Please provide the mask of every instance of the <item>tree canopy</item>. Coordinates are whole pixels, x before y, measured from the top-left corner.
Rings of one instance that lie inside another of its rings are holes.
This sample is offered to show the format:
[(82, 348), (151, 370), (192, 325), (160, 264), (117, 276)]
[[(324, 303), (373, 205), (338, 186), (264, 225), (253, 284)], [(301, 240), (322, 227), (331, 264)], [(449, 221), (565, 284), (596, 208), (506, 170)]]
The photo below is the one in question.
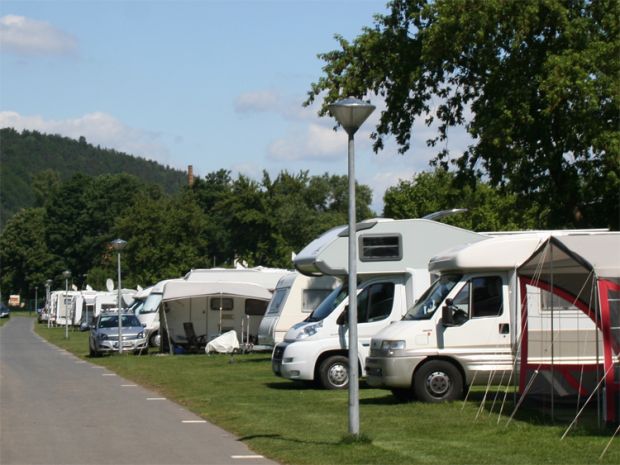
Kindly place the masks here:
[[(426, 144), (437, 149), (434, 164), (455, 170), (462, 185), (483, 178), (504, 192), (517, 195), (517, 206), (541, 205), (538, 227), (620, 227), (620, 84), (620, 3), (613, 0), (393, 0), (388, 5), (389, 13), (375, 16), (374, 27), (367, 27), (351, 42), (337, 35), (340, 49), (318, 55), (325, 61), (324, 74), (311, 88), (306, 105), (319, 96), (324, 96), (321, 114), (327, 113), (327, 105), (345, 96), (364, 98), (374, 94), (386, 103), (373, 134), (375, 151), (381, 150), (388, 135), (394, 136), (401, 153), (406, 153), (414, 137), (414, 121), (421, 120), (436, 131)], [(463, 126), (473, 141), (462, 153), (453, 154), (446, 148), (451, 129)]]

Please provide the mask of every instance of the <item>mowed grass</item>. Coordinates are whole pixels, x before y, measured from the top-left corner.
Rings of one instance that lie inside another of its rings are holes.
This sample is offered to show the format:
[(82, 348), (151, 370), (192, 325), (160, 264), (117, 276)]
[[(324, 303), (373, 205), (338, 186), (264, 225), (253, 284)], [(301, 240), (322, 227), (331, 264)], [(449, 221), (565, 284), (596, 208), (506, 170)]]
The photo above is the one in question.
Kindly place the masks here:
[(506, 424), (513, 411), (512, 395), (499, 416), (500, 395), (494, 406), (495, 392), (489, 395), (484, 409), (479, 413), (482, 391), (473, 391), (468, 401), (436, 405), (414, 402), (406, 404), (397, 403), (388, 391), (372, 389), (362, 384), (360, 391), (360, 428), (364, 441), (348, 442), (348, 395), (346, 391), (327, 391), (277, 378), (272, 374), (269, 354), (229, 355), (123, 356), (88, 357), (88, 333), (70, 332), (68, 341), (62, 328), (48, 328), (44, 325), (36, 325), (38, 334), (93, 363), (103, 365), (123, 376), (155, 391), (233, 433), (255, 451), (282, 463), (294, 464), (620, 464), (620, 437), (614, 439), (602, 458), (602, 453), (612, 437), (613, 429), (600, 430), (588, 419), (579, 422), (562, 441), (561, 437), (574, 417), (574, 406), (567, 412), (557, 408), (555, 424), (540, 408), (520, 408), (512, 421)]

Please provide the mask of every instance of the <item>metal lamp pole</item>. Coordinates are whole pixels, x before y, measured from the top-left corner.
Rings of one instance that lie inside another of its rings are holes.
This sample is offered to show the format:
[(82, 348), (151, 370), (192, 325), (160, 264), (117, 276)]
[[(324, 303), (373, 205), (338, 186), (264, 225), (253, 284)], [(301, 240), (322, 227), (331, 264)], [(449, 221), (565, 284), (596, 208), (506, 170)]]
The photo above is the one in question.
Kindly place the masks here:
[(330, 113), (345, 130), (348, 135), (348, 190), (349, 200), (348, 211), (349, 229), (348, 252), (348, 284), (349, 306), (348, 318), (349, 340), (348, 354), (349, 366), (349, 433), (354, 436), (359, 436), (360, 431), (359, 422), (359, 381), (358, 362), (357, 307), (357, 286), (356, 223), (356, 208), (354, 158), (354, 135), (361, 125), (374, 110), (375, 106), (358, 99), (346, 98), (328, 106)]
[(119, 238), (111, 242), (113, 249), (117, 251), (117, 259), (118, 293), (117, 297), (118, 317), (118, 348), (119, 354), (123, 354), (122, 331), (122, 317), (121, 308), (122, 304), (121, 283), (121, 250), (125, 247), (127, 243), (123, 240)]
[(51, 325), (51, 305), (50, 301), (51, 295), (51, 289), (52, 281), (53, 280), (50, 279), (46, 280), (46, 301), (45, 308), (47, 311), (47, 319), (48, 317), (47, 323), (48, 329)]
[(65, 280), (65, 292), (63, 304), (65, 319), (65, 339), (69, 339), (68, 328), (68, 322), (69, 318), (67, 312), (68, 285), (68, 280), (71, 276), (71, 271), (67, 270), (62, 273), (62, 276)]

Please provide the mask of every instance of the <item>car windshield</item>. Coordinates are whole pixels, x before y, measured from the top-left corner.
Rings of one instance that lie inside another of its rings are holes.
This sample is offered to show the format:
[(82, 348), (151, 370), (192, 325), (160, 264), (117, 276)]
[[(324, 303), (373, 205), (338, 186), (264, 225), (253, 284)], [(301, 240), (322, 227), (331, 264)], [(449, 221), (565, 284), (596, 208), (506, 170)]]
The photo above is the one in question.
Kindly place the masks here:
[(333, 312), (333, 311), (348, 295), (348, 284), (345, 284), (335, 289), (321, 302), (305, 321), (308, 322), (316, 322), (324, 319)]
[(160, 303), (162, 299), (162, 294), (159, 293), (155, 294), (151, 293), (145, 301), (143, 306), (139, 310), (139, 314), (146, 314), (153, 313), (157, 312)]
[(430, 319), (439, 306), (451, 290), (460, 280), (462, 276), (456, 274), (452, 275), (445, 275), (436, 280), (408, 311), (403, 318), (403, 320), (419, 320)]
[[(118, 315), (107, 315), (101, 317), (98, 326), (100, 328), (113, 328), (118, 327)], [(121, 322), (123, 327), (132, 327), (141, 326), (141, 324), (137, 317), (133, 315), (123, 315)]]

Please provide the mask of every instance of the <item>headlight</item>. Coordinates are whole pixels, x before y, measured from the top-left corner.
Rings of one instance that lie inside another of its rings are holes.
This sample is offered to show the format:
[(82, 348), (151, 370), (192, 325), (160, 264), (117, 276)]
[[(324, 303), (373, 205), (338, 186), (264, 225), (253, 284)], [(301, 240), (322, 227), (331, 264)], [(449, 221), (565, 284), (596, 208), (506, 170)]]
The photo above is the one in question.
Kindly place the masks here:
[(106, 340), (108, 339), (108, 335), (104, 333), (100, 333), (98, 336), (99, 339), (102, 340)]
[(141, 339), (144, 338), (144, 332), (140, 332), (139, 334), (138, 332), (137, 339)]
[(318, 331), (322, 326), (322, 320), (321, 322), (314, 324), (310, 325), (306, 325), (300, 333), (298, 334), (297, 339), (301, 339), (312, 336), (318, 332)]
[(381, 344), (381, 350), (389, 355), (394, 355), (396, 351), (401, 351), (405, 350), (406, 346), (406, 342), (403, 340), (384, 340)]

